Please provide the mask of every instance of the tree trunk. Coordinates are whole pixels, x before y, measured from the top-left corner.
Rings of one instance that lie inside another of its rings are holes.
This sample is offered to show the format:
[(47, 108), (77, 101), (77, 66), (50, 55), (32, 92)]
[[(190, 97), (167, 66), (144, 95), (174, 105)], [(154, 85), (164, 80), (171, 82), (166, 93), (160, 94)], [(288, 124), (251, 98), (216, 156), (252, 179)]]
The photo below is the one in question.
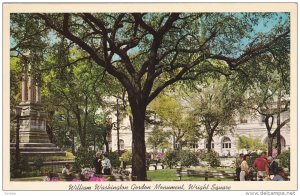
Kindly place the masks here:
[(119, 104), (119, 99), (117, 99), (117, 104), (116, 109), (117, 111), (117, 115), (116, 118), (117, 116), (117, 120), (116, 124), (117, 122), (117, 128), (116, 126), (117, 132), (117, 151), (119, 156), (120, 154), (120, 140), (119, 136), (120, 124), (120, 119)]
[(279, 156), (281, 153), (281, 147), (282, 149), (281, 144), (281, 137), (280, 128), (276, 136), (277, 140), (277, 152)]
[(46, 131), (48, 135), (48, 137), (50, 141), (50, 143), (54, 143), (54, 138), (52, 130), (50, 126), (51, 125), (46, 124)]
[(104, 135), (103, 134), (103, 138), (105, 147), (105, 150), (108, 154), (109, 152), (109, 144), (107, 140), (107, 135), (109, 131), (109, 129), (107, 125)]
[(75, 132), (73, 128), (72, 129), (72, 153), (75, 154), (75, 133), (73, 132)]
[(277, 128), (279, 128), (279, 129), (276, 135), (277, 143), (277, 153), (279, 154), (277, 154), (278, 156), (281, 152), (281, 135), (280, 131), (281, 132), (279, 127), (280, 127), (281, 122), (280, 117), (281, 117), (280, 113), (281, 115), (280, 109), (281, 111), (281, 89), (280, 89), (277, 101), (277, 107), (278, 111), (277, 116)]
[(212, 136), (209, 136), (207, 140), (207, 144), (208, 146), (207, 147), (207, 151), (210, 152), (211, 150)]
[(108, 154), (109, 152), (109, 144), (106, 140), (104, 143), (105, 145), (105, 149), (107, 150), (105, 150)]
[(274, 136), (273, 136), (269, 134), (268, 137), (268, 156), (272, 156), (272, 149)]
[(137, 176), (137, 181), (146, 181), (147, 179), (146, 166), (146, 160), (145, 153), (146, 155), (145, 136), (145, 127), (144, 123), (145, 119), (145, 115), (146, 107), (143, 107), (141, 103), (141, 105), (133, 105), (131, 101), (131, 106), (133, 118), (132, 142), (133, 146), (132, 147), (132, 174), (133, 176)]
[(84, 135), (83, 134), (82, 128), (81, 117), (79, 108), (76, 104), (76, 112), (75, 112), (77, 123), (77, 128), (80, 140), (81, 146), (84, 148), (86, 148), (86, 144)]

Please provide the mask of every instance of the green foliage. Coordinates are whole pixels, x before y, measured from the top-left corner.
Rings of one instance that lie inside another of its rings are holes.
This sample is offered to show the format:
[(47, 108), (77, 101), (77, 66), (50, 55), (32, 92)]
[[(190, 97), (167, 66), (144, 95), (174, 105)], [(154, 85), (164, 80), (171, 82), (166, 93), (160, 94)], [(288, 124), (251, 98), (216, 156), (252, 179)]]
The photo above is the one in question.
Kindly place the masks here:
[(246, 149), (252, 151), (258, 150), (265, 151), (267, 150), (267, 145), (261, 143), (260, 139), (258, 138), (254, 138), (243, 136), (238, 136), (238, 141), (237, 145), (238, 149)]
[(131, 164), (132, 160), (132, 152), (131, 151), (127, 151), (123, 153), (120, 158), (124, 161), (125, 164)]
[(254, 152), (250, 154), (250, 158), (248, 162), (249, 167), (253, 167), (252, 166), (256, 158), (258, 158), (260, 155), (255, 152)]
[(216, 152), (212, 150), (213, 151), (207, 152), (206, 152), (200, 155), (200, 159), (204, 161), (207, 161), (210, 166), (214, 168), (219, 167), (221, 163), (219, 156), (220, 155)]
[(10, 60), (10, 108), (14, 108), (16, 105), (20, 103), (21, 99), (21, 89), (20, 74), (22, 67), (20, 64), (20, 59), (15, 57), (12, 57)]
[(180, 151), (180, 161), (179, 161), (181, 166), (184, 167), (186, 167), (195, 166), (199, 164), (199, 161), (197, 156), (195, 152), (192, 152), (188, 150), (183, 150), (185, 151)]
[(33, 163), (34, 166), (39, 172), (40, 170), (43, 165), (43, 158), (39, 157), (35, 159)]
[(73, 168), (76, 172), (80, 172), (82, 168), (92, 168), (93, 166), (93, 161), (95, 157), (95, 152), (84, 148), (79, 148), (76, 154), (75, 162), (74, 164), (74, 168)]
[(166, 152), (163, 157), (161, 161), (162, 163), (166, 165), (170, 168), (172, 168), (177, 165), (180, 160), (179, 152), (176, 150), (170, 150)]
[(288, 168), (290, 172), (290, 150), (286, 150), (282, 152), (281, 153), (277, 158), (279, 159), (279, 164), (281, 167)]
[(169, 134), (161, 129), (160, 129), (156, 126), (155, 126), (147, 140), (147, 143), (153, 147), (155, 149), (163, 149), (168, 148), (169, 144), (168, 137), (169, 139)]
[(27, 172), (31, 171), (30, 167), (28, 163), (28, 158), (24, 156), (20, 155), (19, 163), (19, 167), (17, 168), (15, 156), (15, 152), (11, 152), (10, 155), (10, 173), (12, 178), (16, 177), (20, 177), (24, 175)]
[(110, 152), (108, 155), (108, 159), (110, 160), (112, 167), (118, 167), (116, 168), (120, 167), (120, 165), (121, 161), (120, 163), (118, 152)]
[[(199, 139), (199, 134), (197, 130), (194, 116), (188, 110), (181, 99), (179, 98), (180, 96), (174, 92), (171, 94), (163, 94), (157, 97), (148, 107), (157, 114), (157, 118), (161, 121), (162, 126), (172, 128), (168, 132), (170, 136), (170, 134), (174, 137), (177, 143), (183, 142), (183, 140), (188, 141), (193, 141)], [(165, 135), (160, 131), (156, 130), (156, 133), (162, 133), (159, 135), (161, 142), (163, 139), (162, 134)], [(156, 143), (157, 145), (157, 141), (153, 140), (151, 144)]]
[(233, 128), (236, 124), (235, 120), (237, 111), (237, 108), (239, 108), (241, 98), (238, 93), (241, 93), (241, 89), (235, 91), (235, 90), (231, 88), (230, 83), (226, 77), (220, 76), (213, 78), (207, 78), (206, 81), (200, 84), (195, 83), (192, 89), (194, 92), (189, 92), (187, 96), (186, 96), (192, 110), (193, 115), (195, 116), (198, 122), (198, 126), (201, 131), (201, 136), (208, 140), (217, 135), (223, 135), (227, 132), (233, 130)]

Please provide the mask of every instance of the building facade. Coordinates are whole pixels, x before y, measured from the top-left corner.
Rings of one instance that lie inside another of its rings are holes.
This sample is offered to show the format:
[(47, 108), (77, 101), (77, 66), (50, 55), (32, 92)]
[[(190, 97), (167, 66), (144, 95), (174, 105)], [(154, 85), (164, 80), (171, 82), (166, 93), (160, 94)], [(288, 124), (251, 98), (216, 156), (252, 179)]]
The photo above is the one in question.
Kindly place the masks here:
[[(212, 149), (217, 152), (218, 152), (220, 156), (232, 156), (242, 152), (244, 153), (249, 149), (238, 149), (237, 145), (238, 143), (238, 136), (244, 136), (252, 138), (258, 138), (263, 144), (267, 144), (268, 140), (267, 130), (265, 125), (263, 116), (257, 115), (255, 117), (251, 117), (244, 119), (236, 119), (236, 125), (233, 131), (221, 136), (213, 136)], [(119, 136), (120, 150), (131, 150), (132, 146), (132, 137), (130, 123), (128, 116), (122, 120), (119, 132)], [(288, 122), (281, 130), (281, 142), (282, 150), (289, 149), (290, 145), (290, 128)], [(195, 151), (207, 149), (207, 143), (206, 139), (200, 139), (196, 144), (190, 145)], [(117, 151), (117, 131), (113, 128), (111, 135), (110, 149), (113, 151)], [(150, 135), (153, 127), (149, 126), (146, 126), (145, 141), (147, 141), (147, 139)], [(288, 118), (289, 112), (281, 113), (281, 122)], [(170, 137), (170, 148), (178, 147), (178, 144), (175, 144)], [(151, 153), (154, 149), (146, 143), (146, 151)], [(112, 116), (112, 120), (116, 122), (116, 117)], [(276, 117), (273, 124), (276, 126)]]

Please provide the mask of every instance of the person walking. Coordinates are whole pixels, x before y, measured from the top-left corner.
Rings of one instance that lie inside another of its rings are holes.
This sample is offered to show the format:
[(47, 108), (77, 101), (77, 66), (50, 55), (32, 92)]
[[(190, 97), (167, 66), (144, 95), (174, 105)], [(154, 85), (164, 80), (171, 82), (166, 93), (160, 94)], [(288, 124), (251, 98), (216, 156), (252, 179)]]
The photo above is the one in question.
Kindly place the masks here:
[(101, 175), (102, 173), (102, 159), (101, 152), (97, 152), (96, 155), (96, 156), (93, 163), (95, 170), (95, 174), (97, 175)]
[(108, 160), (108, 155), (106, 154), (103, 155), (104, 157), (102, 161), (102, 163), (103, 171), (104, 175), (111, 175), (111, 164), (109, 158)]
[(268, 177), (269, 171), (269, 167), (268, 163), (266, 159), (266, 154), (267, 154), (266, 152), (262, 152), (260, 156), (261, 157), (256, 158), (253, 164), (253, 168), (257, 169), (257, 181), (263, 181), (264, 178)]
[(248, 167), (248, 162), (250, 158), (250, 156), (251, 155), (248, 154), (244, 155), (243, 160), (241, 164), (240, 180), (241, 181), (246, 181), (246, 175), (249, 174), (250, 170), (249, 165)]
[(240, 176), (241, 168), (241, 164), (243, 160), (244, 155), (243, 154), (242, 152), (240, 155), (239, 153), (239, 158), (238, 156), (235, 163), (236, 169), (236, 173), (237, 181), (240, 181)]

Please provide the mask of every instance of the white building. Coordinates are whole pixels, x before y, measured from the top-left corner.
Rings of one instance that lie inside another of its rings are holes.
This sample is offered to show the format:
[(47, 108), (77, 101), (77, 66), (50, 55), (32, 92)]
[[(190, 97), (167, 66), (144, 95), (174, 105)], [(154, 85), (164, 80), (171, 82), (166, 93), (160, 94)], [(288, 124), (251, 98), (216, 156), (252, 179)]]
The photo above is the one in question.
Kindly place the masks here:
[[(244, 136), (254, 138), (259, 138), (262, 143), (267, 144), (268, 137), (267, 136), (267, 130), (264, 122), (262, 116), (258, 115), (254, 118), (241, 119), (237, 120), (235, 128), (233, 133), (228, 133), (223, 136), (217, 136), (213, 137), (212, 148), (222, 156), (235, 155), (244, 150), (237, 150), (237, 144), (238, 136)], [(119, 133), (120, 143), (120, 150), (131, 150), (132, 144), (132, 138), (129, 118), (127, 117), (121, 121), (121, 125)], [(288, 123), (281, 130), (281, 138), (282, 150), (288, 149), (290, 146), (290, 128)], [(115, 129), (113, 129), (111, 134), (110, 147), (112, 151), (117, 151), (117, 133)], [(197, 144), (194, 144), (193, 147), (197, 150), (205, 149), (207, 144), (206, 139), (200, 139)], [(151, 133), (151, 128), (146, 126), (145, 142)], [(281, 113), (281, 122), (288, 118), (289, 112)], [(147, 153), (148, 152), (154, 151), (150, 146), (146, 146)], [(276, 118), (274, 118), (274, 126), (276, 126)], [(111, 120), (116, 121), (115, 115)], [(174, 144), (170, 141), (171, 146), (177, 146)]]

